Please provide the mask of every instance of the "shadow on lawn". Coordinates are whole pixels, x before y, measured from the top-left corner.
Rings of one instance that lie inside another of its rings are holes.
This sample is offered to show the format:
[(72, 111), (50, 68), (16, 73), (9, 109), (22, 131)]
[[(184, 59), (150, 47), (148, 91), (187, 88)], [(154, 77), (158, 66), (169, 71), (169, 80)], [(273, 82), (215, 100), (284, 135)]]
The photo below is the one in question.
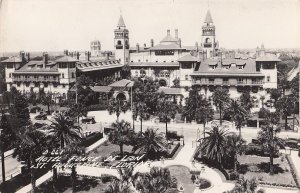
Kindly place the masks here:
[[(241, 164), (238, 169), (238, 172), (241, 174), (246, 174), (248, 172), (262, 172), (269, 173), (270, 171), (270, 166), (269, 162), (261, 162), (263, 163), (255, 164)], [(273, 166), (274, 170), (274, 174), (282, 173), (286, 172), (278, 165), (280, 164), (274, 164)]]

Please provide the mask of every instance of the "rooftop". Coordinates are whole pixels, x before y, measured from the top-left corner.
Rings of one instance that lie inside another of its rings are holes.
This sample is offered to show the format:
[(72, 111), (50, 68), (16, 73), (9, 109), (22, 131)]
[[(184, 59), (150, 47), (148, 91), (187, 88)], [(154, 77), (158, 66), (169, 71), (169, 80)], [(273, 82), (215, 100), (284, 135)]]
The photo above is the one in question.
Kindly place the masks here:
[(199, 62), (200, 60), (199, 59), (195, 57), (190, 54), (188, 54), (182, 57), (177, 60), (179, 62)]
[(212, 17), (210, 12), (208, 9), (204, 23), (213, 23)]
[(272, 54), (266, 54), (262, 56), (257, 58), (256, 61), (281, 61), (276, 55)]
[(129, 65), (133, 67), (179, 67), (179, 63), (177, 62), (130, 62)]
[(52, 61), (50, 61), (46, 64), (44, 64), (44, 61), (36, 61), (32, 60), (27, 63), (19, 69), (13, 73), (16, 73), (49, 73), (58, 72), (56, 62)]
[(74, 58), (70, 56), (64, 55), (66, 56), (62, 56), (62, 57), (57, 59), (56, 62), (75, 62), (79, 61)]
[(2, 63), (18, 63), (22, 62), (21, 58), (19, 57), (13, 56), (3, 61), (0, 62)]
[(103, 59), (105, 60), (101, 60), (79, 61), (75, 64), (77, 64), (77, 69), (83, 72), (93, 71), (98, 70), (114, 68), (118, 67), (122, 67), (123, 65), (124, 64), (120, 64), (118, 60), (109, 60)]
[(127, 87), (131, 87), (133, 83), (133, 81), (125, 79), (121, 79), (123, 80), (120, 80), (109, 85), (107, 86), (112, 87), (123, 87), (121, 88)]

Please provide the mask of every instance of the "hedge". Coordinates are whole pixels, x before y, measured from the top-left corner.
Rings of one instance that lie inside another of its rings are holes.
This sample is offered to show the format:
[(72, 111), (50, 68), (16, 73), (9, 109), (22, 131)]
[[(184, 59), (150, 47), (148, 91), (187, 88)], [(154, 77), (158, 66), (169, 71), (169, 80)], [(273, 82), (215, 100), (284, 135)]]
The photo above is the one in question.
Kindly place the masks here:
[(169, 154), (167, 154), (166, 158), (172, 158), (175, 154), (180, 146), (180, 143), (177, 143), (175, 147), (173, 149)]
[(87, 107), (88, 111), (93, 111), (106, 110), (107, 109), (105, 104), (93, 104), (95, 105), (91, 105)]
[(93, 144), (102, 138), (103, 138), (103, 133), (97, 132), (99, 133), (93, 133), (85, 138), (81, 143), (81, 145), (87, 147)]

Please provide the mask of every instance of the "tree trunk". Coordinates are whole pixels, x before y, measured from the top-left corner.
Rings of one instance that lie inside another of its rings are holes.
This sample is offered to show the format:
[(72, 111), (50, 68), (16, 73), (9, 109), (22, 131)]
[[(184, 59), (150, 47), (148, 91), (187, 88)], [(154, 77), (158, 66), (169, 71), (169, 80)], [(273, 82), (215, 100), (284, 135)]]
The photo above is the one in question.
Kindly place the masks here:
[(63, 135), (59, 138), (61, 138), (60, 141), (60, 146), (62, 150), (64, 147), (64, 140)]
[(166, 140), (168, 140), (167, 134), (168, 132), (167, 126), (168, 122), (167, 118), (165, 119), (166, 121), (166, 132), (165, 130), (166, 134)]
[(122, 158), (123, 156), (123, 144), (120, 144), (119, 146), (120, 148), (120, 152)]
[(204, 137), (202, 138), (205, 138), (205, 129), (206, 121), (205, 119), (203, 126), (203, 135)]
[(5, 160), (4, 153), (4, 149), (5, 148), (1, 147), (1, 157), (2, 171), (2, 182), (4, 183), (6, 179), (5, 174)]
[(237, 153), (235, 151), (234, 158), (234, 172), (237, 172)]
[(221, 103), (219, 104), (219, 108), (220, 122), (220, 126), (222, 126), (222, 110)]
[(273, 148), (270, 152), (270, 175), (273, 175), (274, 174), (273, 161)]
[(143, 130), (142, 129), (142, 118), (140, 118), (141, 126), (140, 124), (140, 128), (141, 134)]
[(289, 129), (287, 128), (288, 124), (287, 125), (288, 118), (287, 120), (288, 117), (286, 113), (285, 118), (285, 130)]
[(48, 110), (47, 114), (50, 115), (50, 106), (51, 105), (47, 104), (47, 108)]

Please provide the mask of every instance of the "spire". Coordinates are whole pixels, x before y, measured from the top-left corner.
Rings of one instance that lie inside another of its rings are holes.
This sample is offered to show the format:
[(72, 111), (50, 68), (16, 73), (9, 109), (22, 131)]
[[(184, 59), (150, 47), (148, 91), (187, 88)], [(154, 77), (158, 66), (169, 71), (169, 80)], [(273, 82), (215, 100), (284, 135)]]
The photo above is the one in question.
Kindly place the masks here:
[(213, 23), (212, 17), (209, 10), (208, 9), (204, 23)]
[(124, 21), (124, 20), (121, 14), (120, 16), (117, 27), (126, 27)]

